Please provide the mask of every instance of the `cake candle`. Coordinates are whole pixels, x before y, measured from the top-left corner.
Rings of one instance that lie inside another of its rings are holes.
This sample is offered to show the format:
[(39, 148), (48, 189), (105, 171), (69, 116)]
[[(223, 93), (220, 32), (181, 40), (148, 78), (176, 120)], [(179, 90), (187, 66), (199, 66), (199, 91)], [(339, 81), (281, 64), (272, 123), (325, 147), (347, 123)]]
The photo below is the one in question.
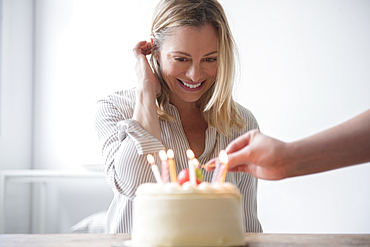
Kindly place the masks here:
[(175, 161), (173, 160), (174, 156), (174, 153), (172, 149), (169, 149), (167, 152), (168, 162), (167, 160), (169, 169), (171, 182), (177, 182), (177, 176), (176, 172)]
[(189, 173), (190, 183), (195, 186), (196, 186), (197, 182), (196, 184), (196, 175), (195, 168), (193, 160), (194, 160), (195, 156), (192, 150), (188, 149), (190, 150), (186, 150), (188, 151), (186, 152), (189, 159), (189, 163), (188, 161), (189, 167)]
[(219, 158), (218, 157), (215, 161), (215, 170), (214, 168), (212, 179), (212, 183), (218, 183), (220, 180), (222, 172), (220, 160), (219, 162)]
[(212, 183), (221, 183), (225, 182), (225, 180), (228, 168), (228, 159), (226, 151), (222, 150), (221, 149), (218, 159), (216, 159), (215, 169), (213, 174)]
[(193, 163), (194, 167), (200, 169), (201, 167), (200, 163), (199, 162), (195, 157), (192, 161), (193, 161)]
[(225, 150), (221, 150), (219, 155), (219, 159), (221, 163), (223, 166), (221, 178), (221, 181), (220, 182), (224, 183), (226, 178), (226, 176), (228, 169), (228, 158), (227, 154)]
[(157, 183), (162, 184), (163, 184), (160, 174), (158, 167), (156, 164), (154, 164), (155, 161), (153, 156), (150, 154), (148, 154), (147, 157), (148, 162), (151, 164), (151, 168), (154, 174), (155, 178), (157, 182)]
[(167, 155), (165, 151), (163, 150), (162, 149), (159, 153), (160, 158), (162, 161), (162, 165), (161, 170), (162, 180), (164, 184), (168, 183), (169, 181), (169, 170), (168, 166)]

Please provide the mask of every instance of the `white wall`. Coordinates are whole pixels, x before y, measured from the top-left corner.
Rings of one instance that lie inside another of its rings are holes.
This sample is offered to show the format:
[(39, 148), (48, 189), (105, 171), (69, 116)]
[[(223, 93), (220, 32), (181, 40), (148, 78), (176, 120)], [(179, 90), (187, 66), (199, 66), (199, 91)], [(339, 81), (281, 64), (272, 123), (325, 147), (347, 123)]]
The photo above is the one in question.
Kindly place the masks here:
[[(239, 47), (241, 60), (241, 76), (235, 98), (254, 113), (264, 133), (285, 141), (293, 141), (340, 123), (370, 107), (370, 72), (366, 70), (370, 64), (370, 30), (369, 1), (300, 0), (228, 1), (222, 0)], [(100, 150), (93, 127), (94, 103), (102, 97), (114, 91), (135, 86), (136, 82), (132, 49), (137, 41), (149, 38), (151, 14), (156, 2), (151, 0), (127, 1), (111, 0), (107, 1), (69, 0), (35, 0), (35, 32), (34, 97), (33, 160), (34, 168), (61, 169), (78, 169), (81, 164), (101, 163)], [(259, 181), (259, 215), (265, 232), (329, 233), (370, 233), (370, 179), (369, 164), (321, 174), (275, 182)], [(55, 186), (56, 193), (51, 194), (49, 217), (49, 232), (67, 232), (69, 226), (82, 217), (108, 206), (112, 193), (106, 184), (87, 185), (81, 183), (78, 187), (67, 184)], [(89, 194), (84, 195), (77, 208), (71, 199), (89, 189)]]
[[(33, 33), (32, 24), (33, 15), (32, 6), (32, 1), (26, 0), (2, 0), (2, 21), (1, 50), (0, 100), (0, 169), (29, 169), (32, 165), (32, 95), (33, 88), (32, 81), (33, 52), (32, 31)], [(30, 227), (29, 223), (30, 213), (30, 189), (28, 185), (17, 184), (6, 190), (6, 196), (8, 199), (6, 206), (6, 216), (7, 232), (20, 233), (25, 233), (29, 231)]]
[[(108, 1), (38, 0), (36, 6), (36, 29), (35, 100), (35, 149), (34, 156), (35, 166), (39, 168), (52, 168), (64, 167), (73, 168), (80, 164), (101, 162), (100, 155), (100, 148), (97, 142), (97, 138), (93, 125), (93, 119), (96, 101), (114, 91), (135, 86), (136, 81), (135, 74), (133, 70), (135, 63), (132, 53), (132, 48), (138, 38), (144, 39), (149, 37), (149, 22), (151, 18), (150, 10), (153, 5), (150, 1)], [(136, 14), (136, 10), (140, 8), (140, 14)]]
[(33, 44), (32, 39), (32, 2), (25, 0), (9, 1), (11, 0), (3, 0), (2, 39), (1, 63), (0, 108), (0, 153), (1, 169), (31, 168), (32, 112), (32, 61), (33, 63), (32, 48)]
[[(242, 63), (242, 76), (237, 95), (240, 102), (254, 113), (260, 125), (261, 131), (280, 140), (291, 141), (305, 137), (340, 123), (370, 108), (370, 48), (370, 1), (309, 0), (305, 1), (288, 0), (240, 1), (224, 1), (224, 4), (229, 16), (240, 51)], [(259, 214), (265, 232), (320, 233), (370, 233), (370, 164), (321, 174), (275, 182), (260, 181), (258, 199)]]
[[(78, 169), (84, 164), (101, 164), (101, 151), (93, 125), (95, 102), (101, 98), (115, 91), (135, 86), (136, 80), (134, 69), (135, 61), (132, 54), (132, 48), (139, 38), (149, 38), (149, 25), (153, 3), (149, 1), (109, 1), (37, 0), (35, 8), (35, 103), (34, 152), (34, 167), (41, 169)], [(68, 232), (70, 226), (83, 217), (103, 209), (107, 209), (112, 198), (112, 193), (107, 183), (87, 185), (80, 183), (75, 190), (71, 185), (65, 184), (56, 188), (57, 194), (49, 195), (53, 199), (49, 201), (50, 208), (48, 220), (48, 232)], [(75, 206), (76, 200), (69, 200), (88, 190), (91, 195), (85, 196), (85, 200), (79, 200), (79, 207)], [(135, 13), (137, 9), (141, 10), (140, 16)], [(57, 213), (58, 217), (53, 217)]]

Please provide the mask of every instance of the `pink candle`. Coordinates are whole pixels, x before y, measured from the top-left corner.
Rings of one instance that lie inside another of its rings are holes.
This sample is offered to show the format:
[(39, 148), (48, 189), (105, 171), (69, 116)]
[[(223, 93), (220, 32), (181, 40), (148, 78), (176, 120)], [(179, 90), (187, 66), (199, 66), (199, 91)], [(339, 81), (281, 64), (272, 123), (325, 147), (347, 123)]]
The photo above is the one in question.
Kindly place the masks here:
[(215, 170), (213, 171), (212, 182), (213, 183), (218, 183), (220, 180), (222, 172), (222, 166), (219, 160), (220, 159), (216, 159), (215, 164)]
[(225, 181), (228, 168), (228, 157), (226, 151), (222, 150), (221, 150), (219, 155), (219, 159), (223, 167), (222, 171), (221, 178), (220, 182), (224, 183)]
[(228, 168), (228, 159), (226, 151), (222, 150), (221, 150), (218, 158), (216, 161), (216, 165), (213, 176), (212, 183), (221, 183), (225, 182), (225, 180)]
[(162, 149), (159, 153), (160, 158), (162, 161), (162, 167), (161, 172), (163, 184), (164, 182), (165, 184), (169, 182), (169, 169), (167, 159), (167, 155), (165, 151), (163, 150)]
[(147, 157), (148, 162), (151, 164), (151, 168), (157, 182), (157, 183), (162, 184), (163, 184), (160, 174), (158, 167), (154, 162), (155, 162), (154, 157), (150, 154), (148, 154)]

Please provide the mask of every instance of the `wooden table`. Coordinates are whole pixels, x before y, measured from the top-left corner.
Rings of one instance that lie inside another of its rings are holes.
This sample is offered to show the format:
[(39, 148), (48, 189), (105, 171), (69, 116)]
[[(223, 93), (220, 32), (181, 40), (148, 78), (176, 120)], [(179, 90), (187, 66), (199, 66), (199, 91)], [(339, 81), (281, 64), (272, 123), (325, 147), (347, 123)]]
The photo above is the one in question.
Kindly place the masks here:
[[(353, 246), (370, 247), (370, 234), (270, 234), (250, 233), (245, 235), (249, 247), (292, 247), (296, 246), (305, 247), (336, 247)], [(122, 241), (130, 238), (130, 234), (4, 234), (0, 236), (0, 247), (16, 247), (20, 246), (29, 247), (51, 247), (55, 246), (62, 247), (108, 247), (113, 246)]]

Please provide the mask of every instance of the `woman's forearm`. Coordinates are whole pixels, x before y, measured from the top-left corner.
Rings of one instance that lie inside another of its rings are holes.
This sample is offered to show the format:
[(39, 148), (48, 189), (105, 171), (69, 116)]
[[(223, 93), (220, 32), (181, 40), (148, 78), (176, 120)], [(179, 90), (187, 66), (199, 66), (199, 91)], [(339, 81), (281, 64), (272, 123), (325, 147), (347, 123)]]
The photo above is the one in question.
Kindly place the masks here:
[(352, 119), (337, 126), (301, 140), (286, 144), (285, 160), (290, 168), (288, 175), (290, 177), (315, 173), (363, 163), (370, 161), (370, 109)]
[(135, 120), (141, 125), (141, 127), (160, 141), (161, 141), (161, 137), (160, 128), (157, 111), (156, 106), (156, 102), (155, 93), (142, 89), (138, 88), (136, 95), (136, 103), (133, 118)]

